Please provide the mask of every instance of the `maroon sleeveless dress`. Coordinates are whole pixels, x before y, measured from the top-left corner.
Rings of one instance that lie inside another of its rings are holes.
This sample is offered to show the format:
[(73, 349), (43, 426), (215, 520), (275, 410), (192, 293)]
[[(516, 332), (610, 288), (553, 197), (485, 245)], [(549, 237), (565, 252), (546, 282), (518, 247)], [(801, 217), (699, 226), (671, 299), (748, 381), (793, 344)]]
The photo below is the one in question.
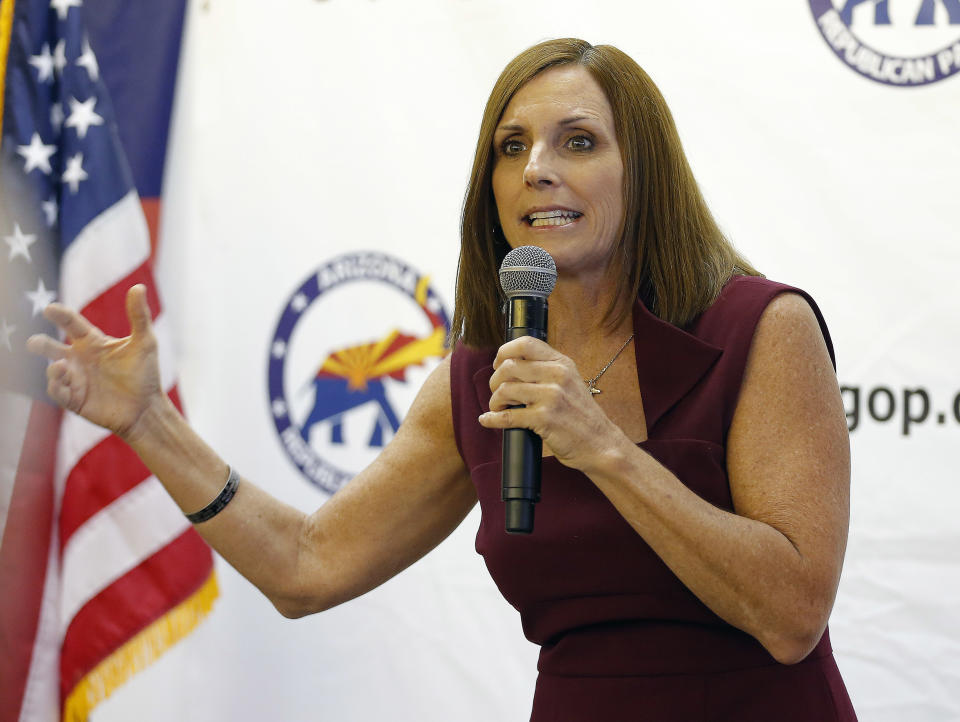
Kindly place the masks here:
[[(500, 491), (501, 432), (480, 427), (476, 416), (489, 409), (489, 382), (495, 350), (458, 347), (453, 354), (451, 372), (453, 419), (458, 447), (476, 487), (482, 514), (475, 545), (504, 596), (520, 613), (525, 636), (541, 647), (531, 721), (570, 722), (637, 720), (656, 722), (851, 722), (857, 719), (834, 660), (827, 632), (806, 659), (792, 666), (778, 664), (754, 638), (721, 620), (684, 586), (585, 475), (548, 457), (543, 460), (542, 500), (537, 506), (533, 535), (506, 535)], [(833, 358), (830, 336), (816, 303), (802, 291), (757, 277), (734, 277), (713, 304), (684, 331), (660, 320), (638, 302), (634, 309), (636, 359), (649, 439), (639, 445), (703, 498), (726, 511), (734, 509), (726, 474), (724, 449), (755, 328), (764, 308), (777, 294), (788, 291), (801, 294), (813, 308)]]

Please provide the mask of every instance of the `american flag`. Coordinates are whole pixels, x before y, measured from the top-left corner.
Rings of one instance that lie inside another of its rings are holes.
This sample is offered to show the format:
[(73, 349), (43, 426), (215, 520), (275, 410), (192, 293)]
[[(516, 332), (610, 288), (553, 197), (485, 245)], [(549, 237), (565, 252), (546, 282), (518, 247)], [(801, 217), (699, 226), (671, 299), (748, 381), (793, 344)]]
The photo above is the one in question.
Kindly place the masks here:
[[(0, 722), (86, 720), (91, 709), (134, 673), (191, 630), (209, 610), (217, 591), (210, 551), (138, 458), (117, 438), (75, 416), (58, 412), (45, 398), (45, 363), (24, 353), (25, 338), (36, 332), (54, 333), (40, 314), (53, 299), (75, 308), (110, 335), (127, 335), (123, 296), (131, 284), (145, 282), (160, 347), (165, 389), (179, 403), (169, 355), (169, 335), (151, 272), (151, 220), (156, 221), (157, 199), (142, 204), (136, 187), (158, 197), (170, 102), (183, 14), (183, 2), (137, 3), (101, 0), (85, 9), (81, 0), (0, 0), (0, 88), (3, 105), (0, 147), (0, 545)], [(113, 107), (104, 78), (120, 78), (129, 99)], [(149, 121), (117, 125), (125, 107), (151, 109)], [(141, 66), (154, 74), (147, 79), (135, 77)], [(149, 60), (156, 48), (166, 60)], [(128, 165), (124, 140), (134, 167)]]

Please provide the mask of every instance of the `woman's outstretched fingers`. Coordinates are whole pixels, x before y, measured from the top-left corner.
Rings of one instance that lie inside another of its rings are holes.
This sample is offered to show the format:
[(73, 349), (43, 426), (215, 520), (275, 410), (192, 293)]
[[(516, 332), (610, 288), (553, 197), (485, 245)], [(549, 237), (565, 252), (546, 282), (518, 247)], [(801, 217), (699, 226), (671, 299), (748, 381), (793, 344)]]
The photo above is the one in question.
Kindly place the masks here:
[(72, 410), (71, 404), (73, 395), (70, 383), (69, 370), (65, 361), (60, 360), (48, 365), (46, 373), (48, 382), (47, 387), (48, 395), (57, 403), (65, 408)]
[(69, 352), (69, 346), (59, 342), (44, 334), (38, 334), (30, 337), (27, 341), (26, 348), (32, 353), (43, 356), (49, 360), (54, 361), (65, 358)]
[(79, 313), (68, 307), (58, 303), (50, 303), (43, 311), (44, 317), (59, 327), (69, 339), (76, 340), (85, 336), (95, 327)]
[(131, 329), (131, 336), (137, 336), (147, 334), (151, 331), (151, 314), (147, 298), (147, 290), (144, 284), (136, 284), (129, 289), (126, 296), (126, 310)]

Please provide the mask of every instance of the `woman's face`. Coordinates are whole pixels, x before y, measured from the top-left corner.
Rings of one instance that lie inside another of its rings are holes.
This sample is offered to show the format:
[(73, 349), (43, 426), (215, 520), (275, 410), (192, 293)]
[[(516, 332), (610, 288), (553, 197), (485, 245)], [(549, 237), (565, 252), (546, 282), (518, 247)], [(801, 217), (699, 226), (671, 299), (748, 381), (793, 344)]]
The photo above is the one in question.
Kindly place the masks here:
[(561, 274), (577, 275), (603, 273), (618, 236), (624, 214), (623, 191), (623, 164), (615, 132), (613, 113), (604, 92), (585, 68), (573, 64), (558, 66), (542, 72), (519, 89), (506, 108), (494, 134), (495, 163), (492, 184), (501, 226), (510, 246), (535, 245), (546, 249), (553, 257)]

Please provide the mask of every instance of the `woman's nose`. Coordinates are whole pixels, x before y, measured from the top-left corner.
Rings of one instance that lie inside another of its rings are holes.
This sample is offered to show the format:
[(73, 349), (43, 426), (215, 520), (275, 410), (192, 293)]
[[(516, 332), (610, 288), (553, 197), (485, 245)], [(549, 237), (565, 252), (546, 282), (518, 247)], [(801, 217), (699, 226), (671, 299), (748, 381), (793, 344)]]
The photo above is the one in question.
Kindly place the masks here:
[(554, 186), (559, 182), (559, 178), (554, 161), (550, 154), (548, 149), (535, 147), (531, 151), (524, 169), (523, 180), (526, 185), (534, 187)]

